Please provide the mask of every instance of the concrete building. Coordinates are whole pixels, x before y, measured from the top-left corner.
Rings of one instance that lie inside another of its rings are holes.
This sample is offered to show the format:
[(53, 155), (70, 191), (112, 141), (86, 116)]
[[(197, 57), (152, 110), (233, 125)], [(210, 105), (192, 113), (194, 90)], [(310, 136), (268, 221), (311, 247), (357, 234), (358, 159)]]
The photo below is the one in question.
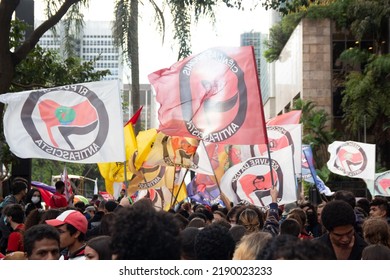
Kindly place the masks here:
[[(155, 99), (155, 97), (150, 84), (140, 84), (140, 103), (143, 107), (139, 121), (141, 122), (141, 127), (145, 130), (158, 127), (157, 108), (158, 104)], [(132, 112), (132, 106), (130, 101), (131, 99), (131, 84), (124, 84), (123, 87), (122, 97), (124, 102), (123, 103), (124, 105), (123, 110), (124, 114), (123, 118), (125, 122), (130, 119), (135, 112)]]
[(294, 100), (299, 98), (315, 102), (318, 107), (325, 110), (331, 116), (333, 116), (332, 81), (332, 24), (330, 20), (319, 20), (315, 22), (304, 18), (295, 29), (281, 54), (279, 60), (273, 63), (275, 68), (274, 83), (275, 88), (273, 94), (275, 98), (273, 106), (266, 104), (272, 100), (266, 100), (264, 104), (265, 114), (272, 117), (285, 112), (291, 108)]
[[(114, 40), (111, 29), (111, 21), (86, 21), (84, 27), (78, 37), (73, 37), (71, 42), (74, 46), (72, 55), (78, 56), (83, 61), (88, 61), (96, 59), (94, 67), (97, 71), (105, 70), (109, 69), (111, 74), (104, 77), (104, 80), (118, 80), (122, 81), (122, 77), (123, 69), (120, 51), (114, 44)], [(60, 23), (60, 27), (56, 35), (51, 31), (46, 32), (40, 39), (39, 44), (42, 48), (50, 50), (58, 50), (62, 56), (66, 57), (64, 42), (64, 36), (63, 27)], [(40, 22), (36, 22), (36, 26), (40, 24)]]

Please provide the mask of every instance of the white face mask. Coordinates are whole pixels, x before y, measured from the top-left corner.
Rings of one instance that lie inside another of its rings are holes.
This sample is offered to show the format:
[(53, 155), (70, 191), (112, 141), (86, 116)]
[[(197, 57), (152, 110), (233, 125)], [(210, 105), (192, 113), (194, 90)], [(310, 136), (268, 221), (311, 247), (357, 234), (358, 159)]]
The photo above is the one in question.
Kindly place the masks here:
[(32, 203), (36, 204), (40, 202), (40, 197), (37, 197), (35, 196), (31, 198)]

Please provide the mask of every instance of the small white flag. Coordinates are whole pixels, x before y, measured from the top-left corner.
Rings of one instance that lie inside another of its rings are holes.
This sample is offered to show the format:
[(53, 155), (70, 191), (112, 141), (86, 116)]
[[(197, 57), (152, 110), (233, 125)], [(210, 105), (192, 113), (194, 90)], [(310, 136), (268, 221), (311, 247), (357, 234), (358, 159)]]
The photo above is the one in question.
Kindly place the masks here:
[(357, 178), (369, 179), (374, 180), (375, 172), (375, 144), (369, 144), (349, 141), (345, 142), (340, 141), (336, 141), (327, 147), (330, 154), (330, 158), (327, 164), (329, 170), (334, 173), (341, 175), (350, 177)]

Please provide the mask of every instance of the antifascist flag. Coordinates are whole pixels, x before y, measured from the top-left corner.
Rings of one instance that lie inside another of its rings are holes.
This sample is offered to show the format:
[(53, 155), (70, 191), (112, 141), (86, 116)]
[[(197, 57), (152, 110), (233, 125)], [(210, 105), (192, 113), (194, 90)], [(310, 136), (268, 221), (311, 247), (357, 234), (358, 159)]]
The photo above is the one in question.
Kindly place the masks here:
[(179, 166), (184, 168), (191, 169), (196, 169), (198, 161), (194, 158), (199, 142), (200, 141), (194, 138), (175, 136), (169, 136), (161, 132), (159, 132), (154, 142), (154, 144), (148, 156), (145, 161), (147, 163), (145, 164), (154, 165)]
[(365, 180), (367, 185), (367, 188), (370, 192), (373, 197), (377, 195), (390, 197), (390, 170), (384, 172), (375, 174), (375, 180)]
[(197, 174), (187, 186), (187, 193), (190, 198), (195, 201), (201, 204), (210, 206), (217, 203), (222, 203), (220, 199), (220, 191), (217, 184), (211, 179), (209, 175)]
[(167, 211), (171, 208), (176, 204), (180, 202), (187, 197), (187, 191), (184, 183), (183, 182), (183, 177), (185, 173), (185, 169), (179, 168), (175, 169), (174, 167), (165, 167), (170, 174), (172, 174), (172, 178), (174, 177), (177, 178), (169, 182), (165, 181), (160, 181), (158, 188), (156, 185), (152, 188), (144, 188), (140, 186), (136, 200), (143, 198), (149, 198), (152, 202), (155, 208), (160, 210), (162, 209)]
[[(278, 200), (279, 205), (297, 201), (296, 191), (295, 176), (293, 170), (293, 163), (291, 145), (285, 148), (271, 153), (271, 163), (269, 157), (254, 157), (233, 166), (226, 171), (222, 178), (221, 187), (224, 194), (232, 201), (236, 204), (242, 201), (246, 201), (260, 207), (266, 207), (271, 203), (270, 190), (272, 186), (271, 176), (273, 176), (273, 181), (279, 193)], [(270, 169), (272, 164), (272, 174)]]
[(8, 104), (4, 117), (4, 134), (12, 152), (20, 158), (42, 158), (68, 162), (83, 163), (90, 163), (120, 161), (124, 161), (124, 147), (122, 125), (122, 112), (120, 101), (119, 85), (117, 81), (104, 81), (62, 86), (55, 88), (4, 94), (0, 96), (0, 102)]
[(330, 154), (330, 158), (327, 164), (329, 170), (334, 173), (345, 176), (356, 178), (369, 179), (373, 180), (375, 175), (375, 144), (369, 144), (357, 142), (348, 141), (346, 142), (336, 141), (327, 147)]
[(159, 111), (159, 119), (160, 123), (159, 130), (170, 136), (194, 137), (209, 142), (213, 142), (233, 144), (256, 144), (267, 143), (264, 115), (254, 55), (252, 46), (236, 48), (216, 48), (207, 50), (197, 55), (191, 56), (173, 65), (169, 68), (156, 71), (148, 76), (149, 80), (156, 90), (157, 100), (161, 105)]

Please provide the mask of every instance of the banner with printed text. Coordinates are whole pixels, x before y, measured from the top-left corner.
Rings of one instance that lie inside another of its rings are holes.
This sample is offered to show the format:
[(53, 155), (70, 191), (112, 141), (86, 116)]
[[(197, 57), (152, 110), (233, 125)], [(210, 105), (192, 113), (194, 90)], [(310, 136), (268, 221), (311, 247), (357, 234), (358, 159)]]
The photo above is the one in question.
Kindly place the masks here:
[[(269, 157), (254, 157), (249, 159), (244, 162), (235, 165), (228, 169), (222, 177), (221, 188), (225, 195), (236, 204), (242, 201), (246, 201), (260, 207), (267, 207), (271, 202), (270, 190), (272, 187), (272, 179), (279, 192), (278, 199), (278, 204), (284, 204), (292, 202), (297, 200), (295, 177), (294, 173), (291, 146), (285, 148), (271, 153), (271, 163)], [(272, 174), (270, 167), (272, 164)]]
[(148, 77), (156, 92), (156, 99), (161, 105), (159, 111), (160, 130), (166, 134), (172, 136), (194, 137), (198, 139), (202, 139), (206, 142), (250, 145), (255, 144), (267, 143), (264, 115), (257, 73), (256, 63), (252, 46), (235, 48), (217, 48), (209, 49), (197, 55), (191, 56), (173, 65), (169, 68), (159, 70), (149, 75)]
[(69, 85), (53, 88), (4, 94), (0, 96), (0, 102), (8, 104), (3, 121), (6, 140), (12, 152), (20, 158), (42, 158), (75, 163), (90, 163), (124, 161), (125, 157), (124, 149), (122, 111), (120, 103), (120, 94), (118, 81), (103, 81), (80, 84)]

